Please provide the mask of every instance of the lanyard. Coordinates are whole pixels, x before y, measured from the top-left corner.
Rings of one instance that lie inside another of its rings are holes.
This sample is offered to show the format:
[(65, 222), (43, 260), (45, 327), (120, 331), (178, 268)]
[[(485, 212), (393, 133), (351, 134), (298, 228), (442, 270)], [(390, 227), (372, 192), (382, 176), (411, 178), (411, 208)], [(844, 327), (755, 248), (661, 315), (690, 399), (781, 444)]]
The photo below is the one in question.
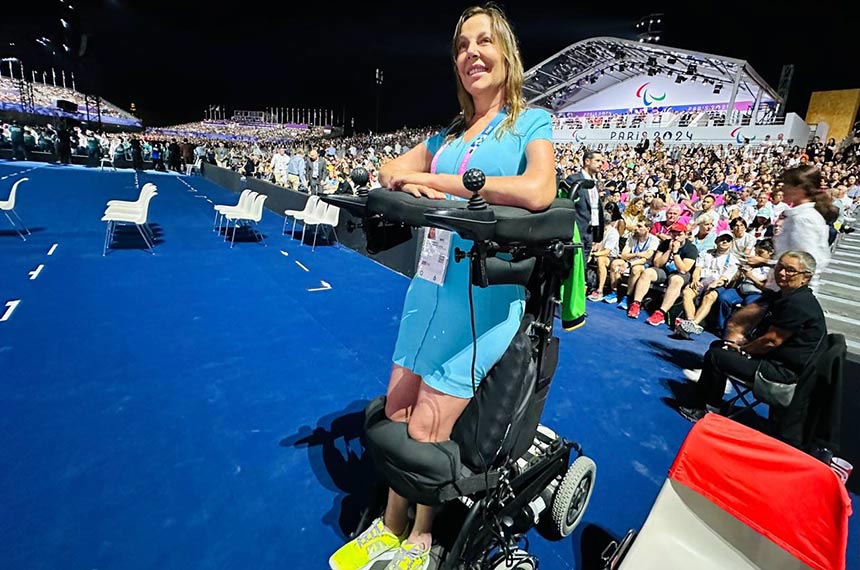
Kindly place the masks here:
[[(478, 147), (492, 132), (505, 116), (500, 111), (485, 128), (470, 144), (463, 157), (459, 166), (458, 172), (459, 176), (465, 173), (469, 162), (472, 156)], [(439, 149), (434, 156), (431, 163), (431, 173), (436, 174), (438, 161), (440, 157), (451, 141), (446, 141)]]
[(650, 237), (649, 235), (643, 242), (637, 242), (639, 241), (634, 242), (632, 249), (632, 253), (638, 253), (643, 252), (649, 241)]

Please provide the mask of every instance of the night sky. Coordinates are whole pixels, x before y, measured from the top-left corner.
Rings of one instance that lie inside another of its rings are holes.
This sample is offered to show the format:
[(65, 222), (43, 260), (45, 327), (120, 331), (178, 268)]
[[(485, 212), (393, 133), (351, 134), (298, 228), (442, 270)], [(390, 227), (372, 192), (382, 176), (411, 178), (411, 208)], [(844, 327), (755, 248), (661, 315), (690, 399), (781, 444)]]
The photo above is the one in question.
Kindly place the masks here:
[[(258, 110), (273, 106), (326, 108), (355, 118), (356, 130), (365, 131), (374, 127), (376, 103), (375, 68), (383, 68), (384, 78), (380, 98), (380, 129), (447, 123), (457, 110), (449, 48), (450, 37), (461, 10), (473, 2), (438, 1), (433, 3), (404, 0), (359, 2), (263, 2), (252, 0), (230, 3), (230, 9), (215, 9), (216, 1), (154, 0), (73, 0), (78, 21), (70, 21), (72, 52), (79, 51), (80, 33), (87, 33), (87, 50), (77, 61), (53, 58), (56, 67), (77, 68), (78, 85), (127, 109), (133, 101), (146, 124), (161, 125), (202, 119), (204, 107), (218, 103), (232, 108)], [(501, 3), (516, 29), (526, 69), (579, 40), (601, 35), (635, 38), (634, 22), (650, 13), (663, 11), (666, 21), (660, 44), (745, 59), (776, 89), (783, 63), (797, 65), (787, 108), (804, 116), (811, 91), (860, 87), (860, 59), (846, 1), (828, 3), (821, 18), (811, 17), (809, 11), (789, 12), (779, 4), (759, 2), (563, 2), (517, 1)], [(62, 45), (60, 0), (5, 1), (0, 26), (0, 56), (17, 55), (29, 69), (50, 69), (52, 56), (33, 41), (43, 35)]]

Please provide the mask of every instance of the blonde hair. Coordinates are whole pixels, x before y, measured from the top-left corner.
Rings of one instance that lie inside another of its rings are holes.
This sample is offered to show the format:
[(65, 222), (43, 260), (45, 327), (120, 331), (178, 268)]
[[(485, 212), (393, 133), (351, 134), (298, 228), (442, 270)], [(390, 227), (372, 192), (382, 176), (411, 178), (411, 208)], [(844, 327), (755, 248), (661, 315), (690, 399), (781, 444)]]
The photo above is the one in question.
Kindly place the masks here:
[(461, 15), (455, 29), (452, 41), (451, 52), (456, 82), (457, 96), (461, 111), (447, 128), (447, 137), (454, 137), (465, 131), (475, 114), (474, 101), (462, 83), (457, 67), (458, 43), (464, 23), (474, 16), (485, 15), (490, 19), (493, 41), (497, 43), (505, 64), (505, 99), (504, 106), (507, 111), (507, 115), (496, 130), (497, 137), (506, 132), (513, 132), (513, 128), (519, 116), (526, 108), (526, 102), (522, 95), (524, 80), (524, 71), (517, 40), (510, 24), (500, 7), (489, 1), (483, 5), (466, 8)]

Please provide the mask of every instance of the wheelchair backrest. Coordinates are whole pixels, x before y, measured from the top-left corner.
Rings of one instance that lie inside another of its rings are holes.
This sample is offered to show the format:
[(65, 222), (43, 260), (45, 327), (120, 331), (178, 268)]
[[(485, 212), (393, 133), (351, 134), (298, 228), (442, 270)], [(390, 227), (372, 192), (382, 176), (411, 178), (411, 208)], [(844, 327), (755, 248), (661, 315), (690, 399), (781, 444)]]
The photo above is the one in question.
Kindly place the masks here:
[[(505, 353), (479, 385), (476, 394), (454, 426), (451, 439), (459, 445), (462, 463), (474, 472), (479, 473), (502, 464), (509, 458), (516, 459), (526, 451), (533, 440), (539, 421), (548, 388), (548, 379), (543, 381), (537, 377), (539, 368), (533, 339), (529, 332), (534, 317), (526, 313), (519, 329)], [(558, 342), (550, 342), (550, 348), (557, 352)]]

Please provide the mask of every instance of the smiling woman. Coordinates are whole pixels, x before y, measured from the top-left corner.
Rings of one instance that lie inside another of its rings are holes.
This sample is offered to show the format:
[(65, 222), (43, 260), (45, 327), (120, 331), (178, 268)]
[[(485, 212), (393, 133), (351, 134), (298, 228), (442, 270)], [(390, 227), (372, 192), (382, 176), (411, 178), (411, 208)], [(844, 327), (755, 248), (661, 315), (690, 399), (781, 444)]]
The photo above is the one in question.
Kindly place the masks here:
[[(493, 4), (465, 9), (457, 24), (451, 48), (460, 112), (447, 127), (380, 169), (379, 182), (391, 190), (433, 199), (470, 197), (473, 193), (465, 188), (462, 175), (469, 169), (478, 168), (487, 176), (480, 194), (487, 202), (536, 210), (547, 209), (555, 195), (555, 168), (551, 120), (546, 110), (527, 109), (522, 95), (523, 68), (515, 37), (504, 14)], [(432, 443), (450, 440), (451, 430), (472, 397), (477, 386), (509, 346), (523, 317), (526, 290), (517, 284), (471, 289), (474, 307), (474, 332), (469, 301), (471, 282), (468, 264), (454, 262), (452, 248), (470, 251), (472, 243), (455, 234), (438, 230), (424, 239), (440, 257), (439, 270), (412, 280), (405, 299), (388, 387), (385, 413), (389, 420), (408, 423), (408, 434), (414, 441)], [(433, 517), (432, 508), (418, 504), (411, 532), (408, 527), (407, 500), (390, 489), (385, 515), (355, 540), (342, 547), (329, 559), (332, 570), (356, 570), (390, 558), (388, 569), (422, 570), (428, 567)]]

